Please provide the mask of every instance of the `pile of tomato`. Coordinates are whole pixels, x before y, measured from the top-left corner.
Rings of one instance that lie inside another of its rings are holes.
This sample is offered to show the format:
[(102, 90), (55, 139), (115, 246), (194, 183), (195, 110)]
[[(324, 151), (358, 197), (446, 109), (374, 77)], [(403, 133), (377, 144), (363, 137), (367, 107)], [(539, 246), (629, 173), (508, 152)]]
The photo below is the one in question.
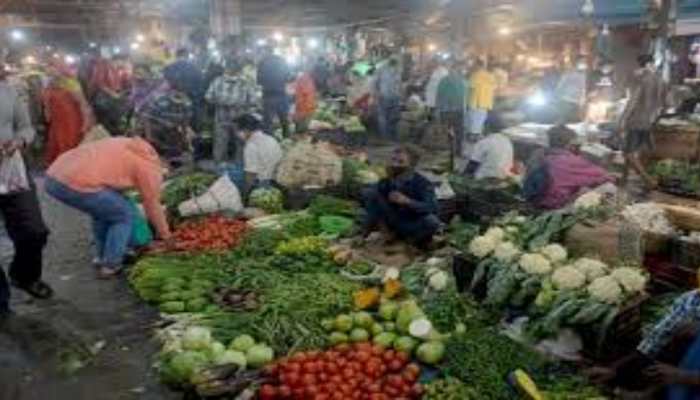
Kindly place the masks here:
[(218, 251), (223, 251), (228, 250), (236, 246), (242, 239), (247, 229), (247, 225), (245, 221), (235, 219), (227, 218), (223, 216), (214, 215), (186, 222), (178, 226), (173, 233), (174, 245), (174, 250), (185, 252)]
[(420, 399), (424, 391), (423, 387), (418, 383), (420, 368), (417, 364), (411, 363), (407, 354), (364, 342), (351, 345), (343, 344), (323, 352), (314, 351), (298, 353), (288, 358), (283, 358), (268, 366), (264, 371), (268, 382), (259, 389), (259, 400), (291, 399), (296, 400), (401, 400)]

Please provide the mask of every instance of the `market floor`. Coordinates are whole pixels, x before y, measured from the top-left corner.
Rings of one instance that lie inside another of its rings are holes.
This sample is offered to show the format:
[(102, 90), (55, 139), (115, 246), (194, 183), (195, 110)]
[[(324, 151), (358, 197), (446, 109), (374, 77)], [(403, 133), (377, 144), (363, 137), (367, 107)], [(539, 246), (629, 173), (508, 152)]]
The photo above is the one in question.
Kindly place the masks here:
[[(159, 384), (152, 368), (157, 345), (150, 337), (157, 315), (130, 293), (125, 280), (105, 282), (97, 280), (91, 265), (89, 222), (84, 216), (51, 200), (42, 192), (41, 197), (45, 218), (52, 232), (45, 255), (45, 279), (56, 289), (56, 299), (49, 302), (33, 302), (24, 294), (13, 292), (13, 306), (18, 314), (9, 325), (0, 328), (0, 400), (161, 400), (175, 399), (179, 397)], [(0, 232), (2, 265), (6, 266), (12, 250), (3, 228)]]

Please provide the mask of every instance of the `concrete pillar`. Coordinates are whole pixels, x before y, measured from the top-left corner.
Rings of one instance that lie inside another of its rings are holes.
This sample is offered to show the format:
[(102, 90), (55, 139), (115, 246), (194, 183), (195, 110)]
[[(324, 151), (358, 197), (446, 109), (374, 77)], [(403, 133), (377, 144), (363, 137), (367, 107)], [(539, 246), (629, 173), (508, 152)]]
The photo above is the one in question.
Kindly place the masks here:
[(214, 37), (219, 41), (231, 36), (240, 36), (242, 32), (242, 0), (210, 0), (210, 24)]

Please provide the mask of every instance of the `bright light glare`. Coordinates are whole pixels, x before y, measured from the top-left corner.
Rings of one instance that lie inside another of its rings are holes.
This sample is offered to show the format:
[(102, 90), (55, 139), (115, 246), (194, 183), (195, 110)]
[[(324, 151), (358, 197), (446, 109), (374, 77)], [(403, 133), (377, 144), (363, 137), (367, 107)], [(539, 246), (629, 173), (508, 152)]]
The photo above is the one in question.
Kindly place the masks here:
[(53, 56), (53, 58), (60, 58), (60, 55), (58, 53), (54, 53)]
[(94, 42), (91, 42), (89, 45), (90, 48), (96, 48), (97, 46), (98, 45)]
[(317, 39), (313, 38), (312, 38), (310, 39), (309, 39), (307, 44), (310, 49), (317, 49), (319, 46), (319, 42)]
[(263, 39), (258, 39), (256, 43), (258, 46), (263, 47), (261, 46), (266, 46), (267, 44), (267, 40)]
[(113, 53), (116, 54), (120, 54), (121, 52), (121, 48), (119, 46), (115, 46), (113, 49)]
[(294, 55), (289, 55), (286, 57), (286, 61), (290, 66), (294, 66), (297, 65), (298, 61), (298, 57)]
[(24, 61), (25, 64), (36, 64), (36, 59), (34, 56), (28, 55), (30, 56), (25, 57), (23, 61)]
[(427, 48), (429, 52), (433, 52), (437, 50), (437, 46), (435, 44), (431, 43), (429, 44), (428, 44)]
[(275, 32), (273, 35), (273, 39), (278, 42), (281, 42), (284, 38), (284, 36), (279, 32)]
[(140, 48), (140, 44), (136, 42), (132, 43), (131, 42), (130, 48), (133, 50), (138, 50)]
[(145, 36), (142, 34), (140, 33), (136, 35), (136, 41), (140, 43), (144, 42), (145, 40)]
[(220, 53), (218, 50), (214, 50), (212, 53), (212, 56), (215, 58), (219, 58), (221, 54)]
[(18, 29), (15, 29), (10, 32), (10, 35), (13, 41), (21, 41), (25, 39), (25, 35), (24, 32)]
[(533, 106), (537, 107), (541, 107), (547, 104), (547, 99), (545, 95), (540, 91), (538, 91), (532, 95), (533, 96), (528, 99), (528, 103)]
[(245, 53), (249, 54), (253, 52), (252, 51), (250, 48), (246, 48), (245, 51)]
[(70, 55), (66, 55), (64, 60), (66, 63), (67, 64), (71, 65), (75, 63), (76, 62), (76, 58), (74, 56)]
[(504, 26), (505, 27), (501, 27), (498, 32), (501, 36), (507, 36), (511, 35), (512, 31), (511, 28)]
[(450, 53), (445, 53), (440, 56), (445, 60), (447, 60), (451, 57)]

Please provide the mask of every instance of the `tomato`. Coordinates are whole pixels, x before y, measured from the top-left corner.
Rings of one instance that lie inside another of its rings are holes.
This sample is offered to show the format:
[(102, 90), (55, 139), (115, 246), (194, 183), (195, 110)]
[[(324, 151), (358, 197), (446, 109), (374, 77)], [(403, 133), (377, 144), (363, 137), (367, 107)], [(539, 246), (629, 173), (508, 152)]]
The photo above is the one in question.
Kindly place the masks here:
[(424, 387), (420, 384), (414, 384), (411, 388), (411, 394), (417, 398), (418, 398), (423, 395), (425, 391)]
[(299, 374), (295, 372), (290, 372), (283, 374), (281, 379), (282, 383), (283, 383), (292, 387), (295, 387), (299, 385), (301, 381), (301, 378)]
[(342, 373), (343, 378), (348, 379), (354, 378), (355, 376), (355, 371), (351, 369), (344, 369)]
[(276, 397), (278, 392), (277, 391), (272, 385), (264, 385), (260, 388), (259, 395), (260, 399), (263, 400), (272, 400)]
[(301, 377), (301, 381), (302, 385), (308, 386), (315, 385), (317, 382), (315, 375), (311, 374), (305, 374)]
[(307, 359), (306, 353), (302, 352), (301, 352), (294, 354), (291, 358), (292, 361), (300, 363), (307, 361), (308, 357)]
[(385, 394), (381, 393), (374, 393), (370, 395), (370, 400), (387, 400), (387, 396)]
[(402, 364), (402, 366), (407, 364), (409, 362), (410, 358), (410, 356), (406, 353), (401, 351), (397, 351), (396, 354), (395, 358), (401, 362)]
[(356, 360), (361, 363), (366, 363), (372, 356), (371, 350), (369, 351), (363, 351), (365, 350), (358, 352), (355, 357)]
[(317, 363), (313, 361), (307, 361), (303, 364), (302, 368), (303, 372), (310, 373), (314, 374), (318, 372), (319, 370)]
[(404, 371), (401, 375), (403, 380), (409, 383), (414, 383), (417, 381), (418, 377), (419, 376), (415, 375), (412, 371)]
[(367, 390), (371, 393), (380, 393), (382, 389), (380, 384), (378, 383), (373, 383), (367, 387)]
[(388, 363), (387, 362), (387, 366), (389, 370), (389, 371), (396, 372), (400, 371), (401, 370), (403, 366), (400, 360), (396, 359), (395, 359)]
[(340, 345), (336, 345), (334, 349), (338, 352), (342, 354), (347, 354), (350, 350), (351, 349), (350, 345), (346, 344), (338, 344)]
[(417, 365), (419, 364), (411, 363), (406, 367), (405, 371), (408, 371), (413, 373), (417, 376), (421, 375), (420, 374), (420, 367)]
[(390, 386), (397, 389), (401, 387), (404, 383), (402, 378), (400, 375), (392, 374), (387, 377), (386, 383)]
[(389, 386), (384, 388), (384, 392), (389, 398), (394, 399), (400, 395), (400, 393), (398, 389), (394, 387)]
[(331, 382), (338, 385), (342, 384), (344, 382), (343, 378), (339, 375), (333, 375), (330, 379)]
[(339, 386), (341, 392), (346, 395), (350, 394), (353, 392), (353, 388), (348, 384), (346, 383), (344, 383)]
[(327, 373), (323, 372), (322, 372), (317, 375), (317, 380), (322, 383), (327, 382), (329, 378), (329, 376)]
[(309, 385), (311, 386), (306, 387), (306, 395), (312, 398), (316, 396), (319, 392), (319, 388), (318, 387), (314, 385)]
[(331, 397), (327, 394), (321, 393), (317, 393), (313, 398), (313, 400), (329, 400), (330, 398)]
[(299, 373), (301, 370), (301, 364), (300, 364), (296, 362), (290, 362), (286, 364), (285, 369), (286, 372), (292, 372)]
[(266, 376), (271, 377), (277, 374), (279, 370), (279, 366), (275, 364), (272, 364), (268, 365), (263, 368), (263, 372)]
[(359, 342), (361, 343), (356, 343), (354, 347), (358, 352), (363, 351), (371, 351), (372, 349), (372, 344), (368, 342)]
[(305, 398), (305, 390), (300, 388), (298, 388), (292, 390), (293, 398), (297, 400), (304, 400)]
[(335, 374), (339, 372), (339, 367), (336, 363), (330, 362), (326, 365), (326, 366), (325, 370), (330, 374)]
[(291, 397), (292, 395), (292, 391), (290, 387), (286, 385), (283, 385), (278, 388), (279, 396), (283, 399), (287, 399)]
[(396, 353), (394, 350), (388, 350), (384, 352), (382, 357), (384, 361), (388, 363), (392, 361), (395, 357)]

